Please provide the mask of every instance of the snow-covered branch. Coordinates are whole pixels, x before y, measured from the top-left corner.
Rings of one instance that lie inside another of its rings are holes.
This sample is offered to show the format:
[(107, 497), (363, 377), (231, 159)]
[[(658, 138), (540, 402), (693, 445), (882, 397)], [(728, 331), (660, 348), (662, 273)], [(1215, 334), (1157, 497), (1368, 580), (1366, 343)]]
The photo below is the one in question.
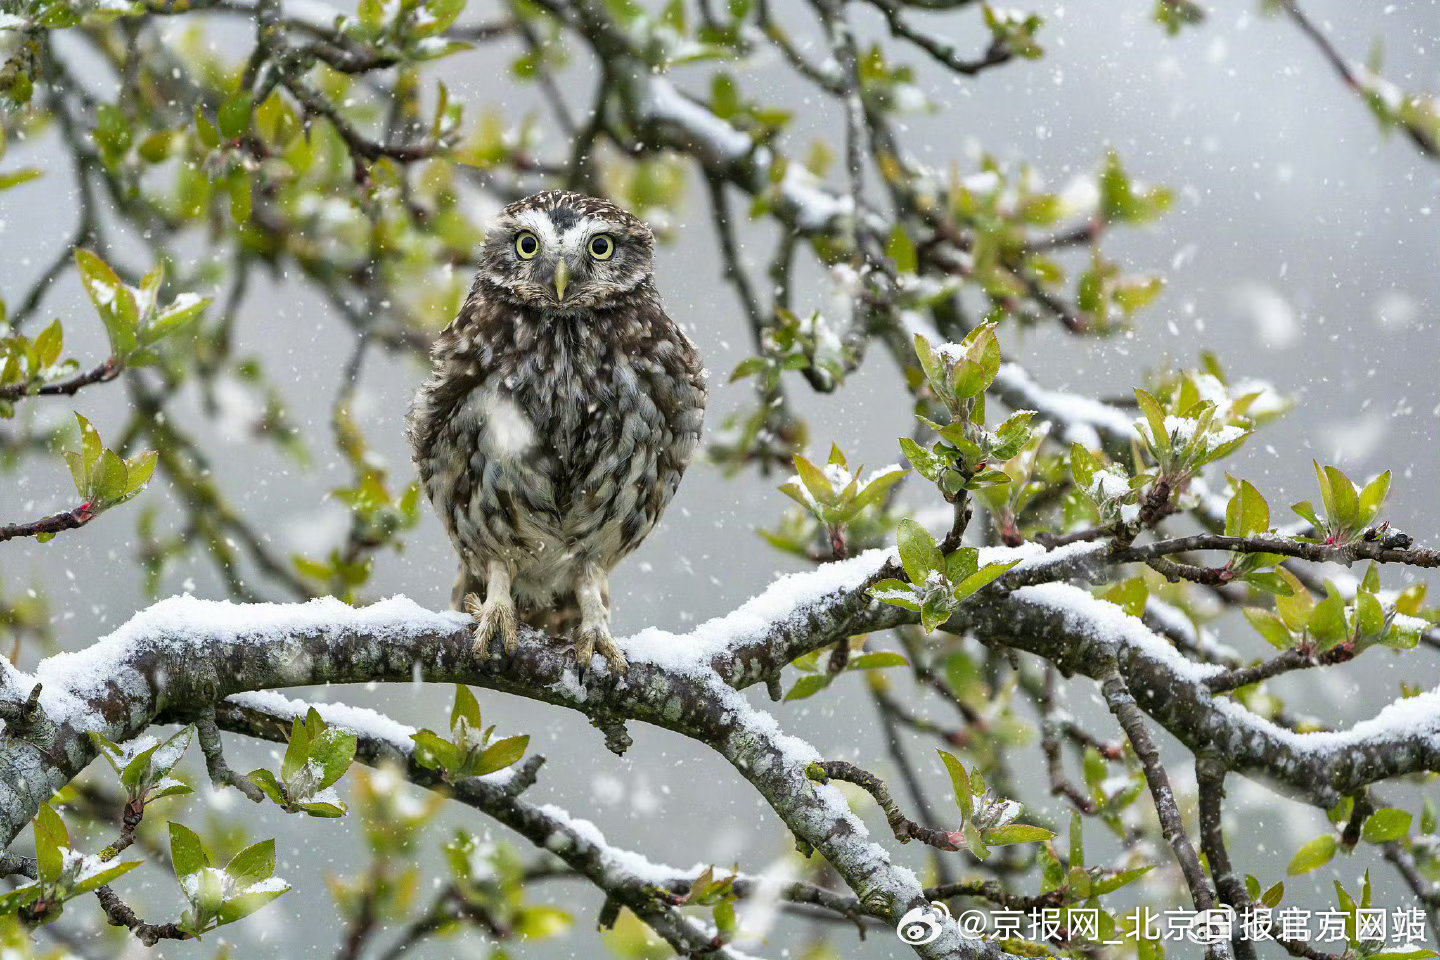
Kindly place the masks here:
[[(49, 657), (31, 677), (6, 666), (8, 700), (18, 703), (39, 682), (39, 717), (23, 725), (11, 721), (0, 754), (0, 820), (7, 844), (51, 794), (79, 773), (94, 755), (87, 731), (126, 741), (154, 722), (200, 717), (219, 702), (222, 725), (254, 733), (256, 710), (284, 718), (286, 700), (247, 692), (310, 684), (413, 680), (467, 683), (566, 706), (610, 727), (635, 719), (678, 731), (714, 748), (751, 782), (799, 839), (823, 853), (855, 892), (865, 913), (891, 923), (925, 896), (917, 879), (871, 839), (838, 790), (809, 782), (805, 768), (822, 759), (811, 746), (783, 733), (773, 716), (754, 707), (740, 689), (773, 677), (794, 658), (843, 638), (908, 621), (906, 611), (870, 604), (860, 591), (893, 557), (884, 550), (783, 578), (732, 613), (679, 635), (651, 628), (621, 642), (632, 666), (622, 678), (592, 670), (582, 682), (558, 643), (528, 632), (513, 658), (475, 660), (466, 616), (428, 611), (400, 597), (358, 609), (330, 599), (301, 604), (234, 604), (179, 598), (158, 603), (86, 650)], [(1070, 573), (1077, 558), (1102, 550), (1101, 544), (1079, 544), (1047, 553), (1035, 547), (988, 550), (982, 560), (1023, 559), (1012, 575), (1030, 585), (1006, 591), (1005, 580), (966, 604), (945, 627), (1046, 658), (1064, 670), (1100, 678), (1105, 664), (1115, 663), (1140, 708), (1198, 754), (1223, 756), (1230, 770), (1271, 780), (1288, 793), (1325, 806), (1375, 780), (1440, 768), (1440, 689), (1394, 703), (1373, 719), (1342, 732), (1299, 734), (1279, 727), (1226, 698), (1213, 696), (1205, 681), (1224, 668), (1192, 662), (1136, 619), (1078, 587), (1041, 580)], [(528, 836), (557, 830), (558, 817), (524, 804), (497, 777), (463, 788)], [(404, 753), (411, 730), (353, 715), (330, 717)], [(951, 931), (920, 951), (927, 956), (986, 955)], [(598, 877), (608, 869), (598, 848), (575, 854)], [(691, 937), (695, 931), (674, 927), (674, 937)]]
[(686, 872), (652, 863), (640, 854), (611, 845), (591, 822), (573, 817), (558, 806), (533, 804), (518, 795), (524, 776), (512, 768), (450, 784), (441, 780), (438, 772), (416, 763), (411, 735), (417, 731), (372, 710), (339, 704), (311, 704), (270, 692), (233, 695), (217, 709), (217, 720), (227, 731), (283, 743), (295, 719), (304, 717), (312, 706), (332, 726), (349, 730), (357, 734), (357, 759), (372, 766), (398, 764), (407, 780), (424, 787), (443, 789), (453, 800), (474, 808), (519, 833), (539, 849), (548, 850), (617, 903), (622, 904), (644, 920), (681, 955), (697, 954), (741, 960), (741, 954), (714, 940), (714, 934), (674, 908), (674, 904), (659, 894)]

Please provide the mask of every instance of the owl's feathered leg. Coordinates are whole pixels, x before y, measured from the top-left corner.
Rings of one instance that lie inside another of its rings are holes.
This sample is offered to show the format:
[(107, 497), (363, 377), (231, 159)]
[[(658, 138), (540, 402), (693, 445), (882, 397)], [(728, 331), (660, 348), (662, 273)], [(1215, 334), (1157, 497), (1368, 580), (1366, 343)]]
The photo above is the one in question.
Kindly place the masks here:
[(490, 560), (486, 573), (486, 594), (483, 604), (477, 594), (472, 593), (465, 595), (462, 608), (476, 620), (473, 652), (480, 657), (487, 656), (489, 640), (498, 634), (505, 652), (513, 655), (518, 645), (517, 615), (511, 592), (511, 573), (504, 561)]
[(581, 614), (581, 621), (575, 640), (577, 666), (581, 672), (588, 668), (593, 653), (598, 651), (615, 673), (624, 673), (629, 664), (610, 634), (607, 599), (608, 591), (608, 574), (595, 564), (586, 564), (575, 586), (575, 594)]

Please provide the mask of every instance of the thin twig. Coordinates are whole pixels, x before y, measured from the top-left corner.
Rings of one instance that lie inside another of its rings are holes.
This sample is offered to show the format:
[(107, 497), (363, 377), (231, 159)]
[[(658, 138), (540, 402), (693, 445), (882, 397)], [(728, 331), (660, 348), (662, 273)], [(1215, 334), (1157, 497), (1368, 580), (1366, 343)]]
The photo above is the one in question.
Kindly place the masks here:
[(107, 382), (116, 378), (123, 369), (123, 363), (116, 358), (112, 357), (94, 367), (64, 380), (45, 384), (32, 388), (23, 383), (0, 387), (0, 401), (14, 401), (30, 396), (72, 396), (81, 389), (92, 384)]
[(1185, 829), (1167, 773), (1138, 706), (1116, 664), (1112, 653), (1107, 655), (1111, 662), (1102, 673), (1101, 688), (1106, 703), (1126, 734), (1140, 762), (1160, 820), (1163, 834), (1180, 865), (1197, 911), (1204, 911), (1213, 908), (1214, 897), (1197, 855)]
[(183, 931), (176, 923), (156, 924), (148, 923), (139, 918), (131, 907), (123, 902), (110, 886), (106, 885), (99, 888), (95, 893), (110, 925), (127, 927), (135, 937), (148, 947), (152, 947), (161, 940), (191, 940), (191, 935)]
[(824, 783), (831, 779), (852, 783), (862, 788), (873, 797), (884, 813), (895, 837), (903, 844), (915, 839), (941, 850), (954, 851), (962, 848), (963, 838), (959, 833), (924, 826), (906, 817), (892, 798), (886, 785), (878, 777), (845, 761), (820, 761), (810, 765), (808, 775), (817, 782)]

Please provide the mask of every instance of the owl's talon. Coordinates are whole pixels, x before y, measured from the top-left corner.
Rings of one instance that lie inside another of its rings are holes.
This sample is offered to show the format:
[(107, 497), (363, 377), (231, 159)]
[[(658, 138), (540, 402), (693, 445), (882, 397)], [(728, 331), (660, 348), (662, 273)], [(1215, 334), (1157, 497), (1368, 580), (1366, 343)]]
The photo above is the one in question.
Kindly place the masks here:
[(607, 663), (614, 674), (624, 674), (628, 667), (628, 661), (605, 627), (599, 626), (581, 627), (577, 633), (574, 647), (579, 671), (582, 678), (590, 665), (593, 654), (598, 652)]
[(513, 603), (506, 597), (496, 596), (481, 602), (477, 594), (472, 593), (466, 595), (463, 601), (463, 609), (477, 622), (473, 634), (473, 653), (482, 658), (488, 656), (489, 641), (498, 634), (506, 655), (513, 655), (518, 648), (518, 623)]

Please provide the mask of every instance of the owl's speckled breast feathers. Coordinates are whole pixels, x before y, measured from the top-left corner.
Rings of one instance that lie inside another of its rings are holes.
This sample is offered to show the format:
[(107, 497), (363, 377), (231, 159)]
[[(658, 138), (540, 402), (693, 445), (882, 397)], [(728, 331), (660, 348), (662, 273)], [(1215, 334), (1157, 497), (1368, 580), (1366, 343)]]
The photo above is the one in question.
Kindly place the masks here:
[[(652, 239), (644, 224), (605, 201), (555, 192), (530, 197), (503, 210), (486, 243), (479, 272), (463, 309), (434, 345), (432, 375), (417, 394), (407, 429), (424, 487), (462, 558), (461, 593), (483, 587), (489, 604), (498, 581), (505, 581), (521, 619), (538, 626), (562, 622), (557, 609), (593, 629), (597, 592), (604, 619), (605, 575), (651, 531), (673, 494), (698, 444), (706, 395), (703, 369), (693, 345), (663, 310), (651, 278)], [(596, 639), (605, 653), (608, 631)]]

